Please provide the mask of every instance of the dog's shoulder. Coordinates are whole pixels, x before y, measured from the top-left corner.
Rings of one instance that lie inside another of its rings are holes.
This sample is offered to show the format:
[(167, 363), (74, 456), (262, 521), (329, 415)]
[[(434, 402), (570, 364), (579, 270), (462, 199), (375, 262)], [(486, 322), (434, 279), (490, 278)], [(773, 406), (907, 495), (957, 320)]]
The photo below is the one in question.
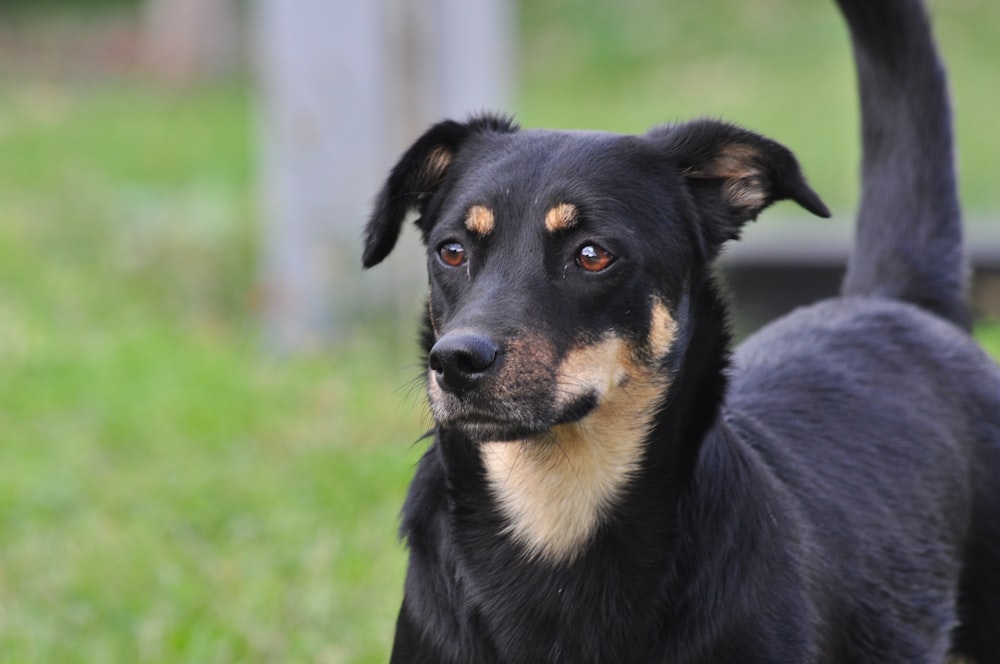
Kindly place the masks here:
[(456, 557), (454, 541), (449, 522), (449, 485), (440, 456), (441, 436), (435, 435), (434, 441), (419, 461), (402, 510), (400, 533), (409, 551), (409, 563), (406, 574), (404, 599), (397, 622), (392, 661), (422, 663), (459, 661), (477, 649), (468, 643), (469, 630), (458, 626), (467, 615), (457, 609), (452, 600), (457, 591)]

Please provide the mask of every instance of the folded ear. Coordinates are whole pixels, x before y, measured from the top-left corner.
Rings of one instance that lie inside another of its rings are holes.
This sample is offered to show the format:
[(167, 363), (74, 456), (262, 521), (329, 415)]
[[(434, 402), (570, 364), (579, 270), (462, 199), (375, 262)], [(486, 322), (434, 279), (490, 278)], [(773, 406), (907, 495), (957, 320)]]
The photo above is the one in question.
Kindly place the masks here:
[(742, 226), (775, 201), (791, 199), (817, 216), (830, 217), (829, 210), (816, 193), (809, 187), (793, 154), (785, 147), (767, 138), (732, 125), (716, 121), (702, 120), (680, 125), (655, 129), (649, 137), (660, 142), (673, 162), (678, 166), (700, 214), (706, 237), (716, 250), (724, 241), (738, 238)]
[(397, 240), (406, 214), (412, 210), (423, 211), (429, 201), (444, 182), (458, 151), (472, 133), (487, 131), (516, 131), (516, 127), (511, 119), (495, 116), (482, 116), (465, 123), (443, 121), (431, 127), (406, 151), (393, 169), (376, 199), (373, 212), (365, 229), (363, 264), (366, 268), (379, 264), (391, 251)]

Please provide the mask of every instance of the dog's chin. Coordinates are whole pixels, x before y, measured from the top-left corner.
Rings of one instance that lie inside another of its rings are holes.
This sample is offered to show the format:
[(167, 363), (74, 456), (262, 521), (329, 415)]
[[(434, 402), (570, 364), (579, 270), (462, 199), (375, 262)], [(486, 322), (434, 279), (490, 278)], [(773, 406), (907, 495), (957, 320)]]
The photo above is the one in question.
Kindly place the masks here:
[(510, 442), (522, 440), (544, 434), (545, 428), (516, 422), (497, 422), (481, 420), (465, 420), (452, 423), (449, 428), (457, 430), (471, 440), (478, 443), (493, 442)]
[(598, 407), (597, 395), (589, 393), (574, 400), (556, 412), (528, 418), (510, 418), (481, 413), (455, 413), (438, 421), (440, 426), (458, 431), (475, 442), (512, 442), (543, 436), (555, 426), (572, 424), (583, 419)]

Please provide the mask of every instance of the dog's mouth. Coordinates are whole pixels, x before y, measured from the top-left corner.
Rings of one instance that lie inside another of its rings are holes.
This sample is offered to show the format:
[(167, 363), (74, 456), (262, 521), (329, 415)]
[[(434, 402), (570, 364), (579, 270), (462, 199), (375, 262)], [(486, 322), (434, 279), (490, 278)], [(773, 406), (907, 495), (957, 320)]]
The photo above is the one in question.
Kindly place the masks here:
[(588, 416), (599, 406), (598, 394), (588, 392), (565, 405), (557, 412), (526, 412), (521, 409), (513, 409), (511, 413), (491, 412), (487, 409), (458, 407), (446, 409), (434, 408), (439, 425), (448, 428), (458, 430), (474, 441), (479, 442), (495, 442), (514, 441), (540, 436), (555, 426), (576, 423)]
[(572, 425), (593, 416), (607, 404), (629, 398), (625, 390), (632, 375), (641, 370), (635, 363), (630, 343), (611, 334), (572, 347), (558, 356), (546, 340), (528, 335), (498, 342), (490, 335), (460, 331), (449, 332), (436, 341), (429, 356), (427, 382), (431, 412), (440, 428), (457, 431), (478, 443), (544, 438), (556, 427)]

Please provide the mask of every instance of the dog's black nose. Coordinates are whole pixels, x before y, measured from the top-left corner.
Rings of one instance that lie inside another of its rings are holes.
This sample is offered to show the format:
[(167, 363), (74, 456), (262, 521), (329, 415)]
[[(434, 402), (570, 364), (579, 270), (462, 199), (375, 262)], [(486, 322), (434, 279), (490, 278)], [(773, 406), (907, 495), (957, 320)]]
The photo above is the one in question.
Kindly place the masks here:
[(457, 393), (472, 389), (493, 366), (499, 353), (499, 347), (493, 339), (485, 335), (463, 332), (445, 334), (432, 348), (429, 355), (429, 365), (441, 387), (450, 392)]

